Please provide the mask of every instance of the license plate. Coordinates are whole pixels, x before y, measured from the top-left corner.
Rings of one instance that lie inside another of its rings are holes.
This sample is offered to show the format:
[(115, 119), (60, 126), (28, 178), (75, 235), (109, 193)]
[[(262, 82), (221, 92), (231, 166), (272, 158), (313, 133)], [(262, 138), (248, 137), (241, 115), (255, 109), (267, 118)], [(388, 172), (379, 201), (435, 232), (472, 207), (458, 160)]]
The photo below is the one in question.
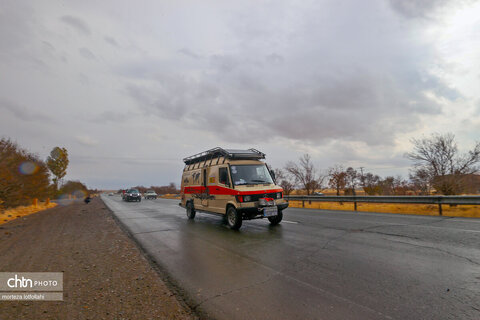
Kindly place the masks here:
[(263, 213), (264, 217), (276, 216), (278, 214), (278, 210), (276, 206), (274, 207), (268, 207), (264, 208), (264, 209)]

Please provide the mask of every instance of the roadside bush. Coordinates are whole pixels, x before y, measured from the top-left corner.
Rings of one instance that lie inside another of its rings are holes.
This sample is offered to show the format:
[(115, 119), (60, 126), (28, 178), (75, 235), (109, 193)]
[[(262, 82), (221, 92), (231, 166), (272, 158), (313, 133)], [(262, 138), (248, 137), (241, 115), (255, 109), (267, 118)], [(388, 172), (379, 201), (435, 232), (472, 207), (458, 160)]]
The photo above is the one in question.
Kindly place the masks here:
[(49, 172), (46, 164), (35, 155), (28, 152), (20, 147), (9, 139), (2, 138), (0, 141), (0, 207), (7, 208), (31, 204), (33, 199), (36, 198), (43, 200), (51, 196), (52, 189), (49, 180)]
[(85, 185), (79, 181), (72, 181), (70, 180), (65, 183), (62, 186), (59, 190), (58, 193), (60, 197), (63, 195), (70, 195), (78, 197), (76, 198), (81, 198), (85, 196), (89, 193), (89, 191)]

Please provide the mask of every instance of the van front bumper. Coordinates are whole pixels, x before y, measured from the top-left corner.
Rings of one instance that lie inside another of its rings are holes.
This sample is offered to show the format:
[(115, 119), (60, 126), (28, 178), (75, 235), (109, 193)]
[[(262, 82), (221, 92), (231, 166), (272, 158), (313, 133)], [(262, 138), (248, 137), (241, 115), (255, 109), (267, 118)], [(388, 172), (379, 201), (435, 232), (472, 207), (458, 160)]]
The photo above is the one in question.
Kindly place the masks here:
[[(264, 207), (260, 207), (259, 208), (258, 203), (252, 202), (250, 203), (241, 203), (239, 207), (237, 207), (237, 211), (243, 214), (244, 219), (250, 219), (263, 218), (263, 208), (266, 208)], [(284, 200), (283, 202), (277, 203), (274, 205), (277, 207), (278, 211), (281, 211), (287, 208), (289, 204), (288, 202)]]

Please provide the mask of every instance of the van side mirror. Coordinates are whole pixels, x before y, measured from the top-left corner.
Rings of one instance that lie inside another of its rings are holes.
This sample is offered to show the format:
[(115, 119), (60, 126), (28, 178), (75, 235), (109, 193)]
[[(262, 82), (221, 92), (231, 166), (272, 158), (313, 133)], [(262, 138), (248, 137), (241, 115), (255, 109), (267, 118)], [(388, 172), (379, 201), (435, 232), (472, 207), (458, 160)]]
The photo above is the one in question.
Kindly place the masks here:
[(270, 173), (274, 181), (276, 180), (275, 172), (274, 171), (270, 171)]
[(275, 184), (276, 182), (276, 178), (274, 170), (271, 170), (269, 165), (267, 163), (266, 165), (267, 169), (271, 176), (274, 182)]

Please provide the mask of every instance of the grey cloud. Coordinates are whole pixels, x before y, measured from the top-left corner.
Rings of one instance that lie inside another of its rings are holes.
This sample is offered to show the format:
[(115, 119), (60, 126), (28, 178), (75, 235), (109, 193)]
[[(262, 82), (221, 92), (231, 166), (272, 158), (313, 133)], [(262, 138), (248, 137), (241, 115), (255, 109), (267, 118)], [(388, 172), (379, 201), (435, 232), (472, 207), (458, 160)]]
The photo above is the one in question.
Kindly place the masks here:
[(390, 0), (390, 3), (393, 9), (404, 17), (411, 19), (422, 18), (431, 18), (441, 9), (451, 6), (462, 6), (476, 1), (478, 0)]
[(390, 0), (390, 3), (393, 9), (395, 10), (403, 16), (409, 18), (415, 18), (424, 17), (433, 13), (438, 7), (446, 4), (449, 0)]
[(188, 57), (196, 59), (200, 59), (201, 57), (201, 56), (186, 48), (181, 48), (183, 49), (178, 50), (178, 52), (183, 54)]
[(86, 59), (89, 60), (93, 60), (95, 59), (95, 55), (87, 48), (83, 47), (78, 49), (79, 53)]
[(95, 115), (89, 116), (87, 120), (93, 122), (102, 124), (110, 122), (113, 123), (123, 123), (134, 117), (138, 116), (138, 114), (133, 112), (127, 113), (121, 113), (114, 110), (109, 110)]
[(266, 61), (267, 61), (274, 64), (279, 64), (283, 62), (284, 60), (283, 56), (280, 55), (275, 53), (271, 53), (273, 54), (270, 54), (265, 57)]
[(43, 114), (37, 112), (33, 112), (28, 108), (8, 100), (0, 97), (0, 108), (1, 108), (10, 112), (18, 119), (24, 121), (31, 122), (40, 121), (50, 123), (54, 122), (51, 118)]
[(87, 85), (90, 84), (90, 80), (89, 77), (82, 73), (81, 72), (78, 76), (78, 78), (79, 82), (83, 85)]
[[(222, 138), (227, 141), (238, 142), (258, 139), (258, 127), (267, 139), (278, 137), (321, 143), (336, 139), (344, 139), (352, 141), (365, 141), (368, 145), (391, 144), (396, 134), (416, 129), (420, 115), (441, 113), (441, 106), (426, 96), (425, 91), (431, 91), (448, 100), (455, 100), (460, 95), (433, 75), (417, 73), (417, 64), (405, 64), (386, 70), (371, 70), (359, 67), (348, 72), (303, 74), (294, 76), (296, 65), (286, 65), (285, 70), (269, 69), (253, 59), (246, 59), (235, 56), (215, 55), (202, 76), (193, 80), (179, 70), (172, 72), (167, 71), (162, 76), (143, 73), (143, 78), (149, 85), (130, 85), (126, 90), (144, 112), (181, 122), (202, 130), (217, 132), (222, 128)], [(278, 77), (270, 75), (279, 72), (283, 73)]]
[(61, 21), (68, 25), (72, 27), (78, 32), (84, 35), (85, 35), (89, 36), (91, 33), (90, 29), (87, 23), (81, 19), (80, 18), (68, 15), (65, 15), (60, 18)]
[(55, 47), (49, 42), (47, 41), (42, 41), (43, 46), (47, 49), (46, 50), (50, 51), (51, 52), (55, 51)]
[(105, 36), (104, 39), (106, 42), (113, 46), (118, 48), (119, 47), (118, 42), (115, 40), (116, 39), (110, 36)]
[(32, 8), (26, 3), (20, 3), (16, 1), (11, 2), (2, 0), (0, 14), (0, 35), (1, 47), (0, 54), (3, 60), (12, 58), (18, 51), (26, 47), (31, 41), (34, 35), (34, 25), (36, 21)]
[(75, 138), (76, 142), (84, 146), (91, 147), (96, 146), (100, 143), (97, 140), (87, 135), (76, 135)]
[[(173, 78), (171, 81), (167, 82), (163, 85), (157, 85), (152, 89), (136, 85), (129, 85), (126, 89), (129, 95), (136, 101), (143, 112), (148, 115), (154, 114), (168, 119), (179, 120), (184, 117), (184, 116), (192, 106), (195, 106), (195, 94), (190, 86), (186, 85), (181, 79), (175, 79), (176, 83)], [(189, 87), (188, 92), (182, 91)]]
[(222, 72), (229, 72), (233, 70), (242, 63), (237, 57), (224, 55), (214, 55), (210, 57), (211, 63), (215, 68), (217, 68)]

